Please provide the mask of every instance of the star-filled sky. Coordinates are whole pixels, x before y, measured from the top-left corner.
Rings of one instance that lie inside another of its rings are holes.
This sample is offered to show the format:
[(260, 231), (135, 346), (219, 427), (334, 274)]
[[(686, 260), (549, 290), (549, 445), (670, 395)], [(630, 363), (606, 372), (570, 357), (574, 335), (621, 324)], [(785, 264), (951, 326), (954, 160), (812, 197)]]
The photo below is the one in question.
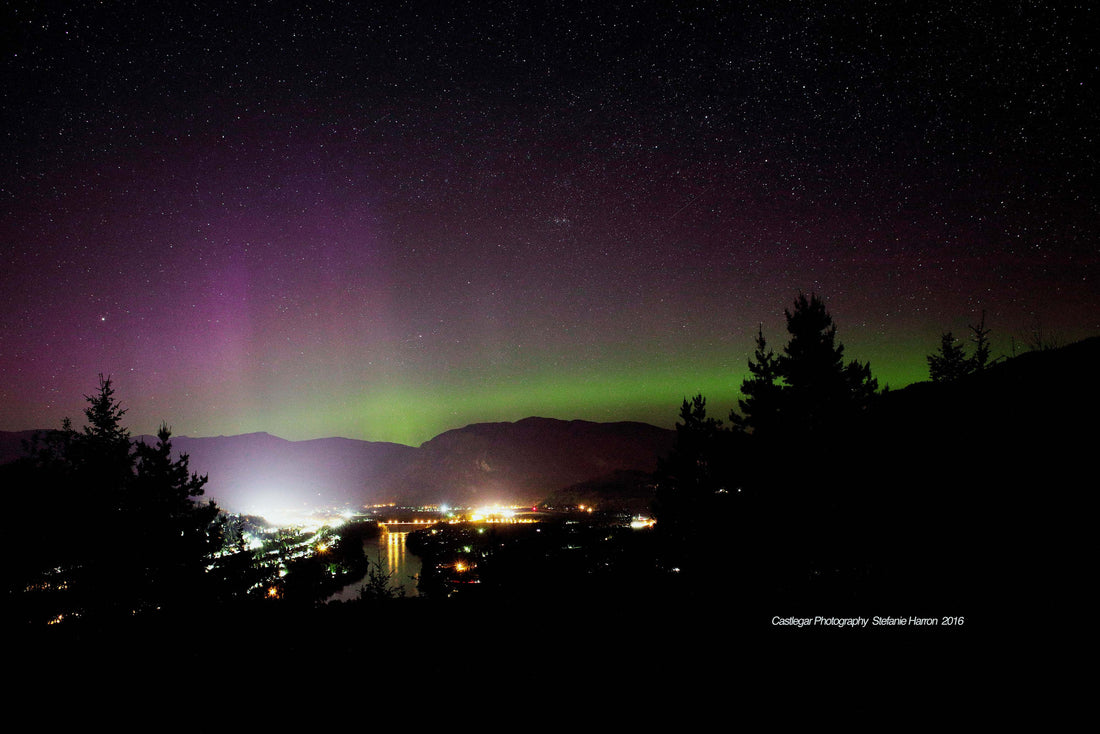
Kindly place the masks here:
[(880, 383), (896, 388), (922, 379), (943, 330), (961, 335), (985, 313), (996, 355), (1022, 351), (1040, 329), (1045, 341), (1068, 342), (1098, 333), (1095, 17), (1064, 2), (460, 2), (105, 2), (3, 4), (0, 40), (0, 430), (51, 427), (80, 414), (101, 373), (111, 375), (134, 433), (152, 432), (163, 419), (179, 434), (197, 436), (266, 431), (291, 439), (339, 436), (413, 444), (472, 422), (540, 416), (673, 424), (683, 397), (702, 392), (719, 418), (733, 409), (759, 324), (777, 350), (785, 341), (783, 312), (801, 291), (820, 294), (835, 319), (848, 357), (869, 362)]

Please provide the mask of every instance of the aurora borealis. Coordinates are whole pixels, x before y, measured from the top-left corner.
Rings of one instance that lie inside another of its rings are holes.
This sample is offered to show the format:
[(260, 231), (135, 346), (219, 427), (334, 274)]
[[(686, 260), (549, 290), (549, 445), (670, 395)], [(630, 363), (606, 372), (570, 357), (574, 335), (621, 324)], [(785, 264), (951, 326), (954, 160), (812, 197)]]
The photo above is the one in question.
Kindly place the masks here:
[(701, 391), (720, 418), (733, 409), (759, 323), (776, 350), (784, 343), (783, 311), (801, 290), (823, 297), (850, 357), (869, 362), (879, 382), (896, 388), (928, 376), (926, 358), (947, 329), (961, 336), (985, 312), (996, 356), (1022, 351), (1037, 329), (1062, 343), (1100, 333), (1097, 305), (1095, 18), (1052, 3), (451, 3), (105, 3), (61, 5), (16, 2), (4, 7), (0, 216), (0, 431), (52, 427), (80, 412), (100, 373), (111, 375), (133, 432), (150, 434), (163, 419), (180, 435), (203, 436), (265, 431), (290, 439), (336, 436), (417, 444), (450, 427), (530, 416), (645, 421), (670, 427), (683, 398)]

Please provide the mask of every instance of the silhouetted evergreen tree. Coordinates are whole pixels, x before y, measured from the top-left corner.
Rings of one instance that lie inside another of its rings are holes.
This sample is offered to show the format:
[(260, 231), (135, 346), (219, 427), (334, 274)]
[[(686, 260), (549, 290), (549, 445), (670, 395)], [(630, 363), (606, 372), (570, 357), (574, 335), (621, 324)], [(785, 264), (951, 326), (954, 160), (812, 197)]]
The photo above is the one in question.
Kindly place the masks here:
[(804, 589), (809, 577), (847, 567), (860, 519), (849, 478), (837, 468), (864, 459), (851, 444), (852, 428), (870, 406), (879, 388), (868, 363), (845, 361), (843, 345), (836, 339), (837, 329), (820, 298), (801, 294), (786, 314), (789, 342), (778, 356), (769, 348), (762, 329), (758, 329), (753, 357), (749, 362), (750, 377), (742, 383), (741, 415), (730, 413), (736, 431), (723, 430), (721, 422), (707, 417), (702, 395), (682, 404), (675, 448), (662, 466), (656, 501), (657, 528), (668, 548), (665, 556), (706, 577), (695, 576), (693, 582), (719, 581), (749, 597), (778, 590)]
[(261, 597), (264, 592), (263, 582), (268, 579), (268, 573), (260, 566), (258, 554), (249, 547), (245, 529), (246, 523), (242, 517), (220, 517), (223, 543), (210, 571), (215, 592), (221, 603), (236, 604), (244, 601), (252, 596)]
[(673, 451), (666, 468), (681, 481), (682, 486), (692, 488), (692, 495), (704, 496), (716, 490), (723, 480), (721, 473), (722, 466), (719, 452), (724, 432), (721, 420), (707, 416), (705, 397), (700, 394), (683, 402), (680, 413), (680, 420), (676, 425), (677, 436)]
[(989, 339), (990, 329), (985, 328), (985, 313), (983, 310), (981, 321), (976, 325), (970, 325), (969, 327), (973, 334), (972, 339), (975, 345), (974, 352), (970, 359), (970, 363), (972, 371), (980, 371), (985, 369), (989, 364), (990, 350)]
[(129, 431), (121, 423), (126, 412), (115, 399), (111, 379), (100, 375), (98, 392), (86, 396), (85, 426), (78, 432), (67, 418), (60, 432), (52, 434), (46, 440), (47, 453), (39, 455), (46, 464), (56, 462), (46, 469), (46, 475), (61, 478), (61, 486), (55, 485), (58, 510), (67, 516), (61, 527), (66, 536), (60, 541), (69, 548), (67, 555), (55, 569), (55, 586), (65, 589), (65, 613), (88, 616), (133, 608), (135, 600), (131, 587), (124, 582), (128, 568), (135, 560), (137, 545), (130, 534), (134, 528), (127, 523), (127, 492), (133, 479), (134, 460)]
[(26, 516), (41, 523), (32, 535), (46, 551), (23, 566), (19, 597), (29, 617), (123, 618), (146, 609), (180, 609), (215, 597), (206, 573), (222, 543), (220, 513), (215, 503), (197, 504), (207, 478), (190, 473), (186, 456), (172, 460), (169, 428), (162, 425), (156, 445), (133, 444), (121, 420), (126, 412), (115, 399), (111, 379), (100, 376), (98, 392), (87, 397), (86, 426), (78, 432), (66, 418), (60, 431), (51, 431), (28, 447), (29, 455), (20, 465), (18, 490), (27, 499), (24, 511), (39, 510)]
[(195, 500), (203, 495), (207, 477), (190, 472), (188, 455), (184, 454), (173, 460), (170, 429), (162, 423), (154, 446), (139, 441), (135, 446), (135, 474), (126, 496), (125, 515), (137, 538), (142, 560), (135, 572), (132, 582), (151, 603), (164, 604), (171, 601), (179, 605), (192, 598), (207, 599), (211, 593), (206, 571), (223, 545), (223, 525), (215, 502), (200, 503)]
[(837, 328), (821, 300), (814, 295), (799, 294), (792, 309), (785, 310), (789, 340), (780, 355), (776, 356), (767, 350), (762, 330), (758, 333), (755, 359), (749, 365), (752, 376), (742, 383), (742, 393), (747, 397), (739, 403), (743, 416), (730, 415), (736, 424), (767, 434), (779, 432), (786, 436), (817, 433), (833, 428), (867, 408), (879, 386), (867, 363), (844, 362), (844, 346), (836, 338)]
[(869, 364), (854, 362), (844, 365), (844, 347), (836, 338), (837, 328), (822, 301), (813, 295), (808, 299), (800, 293), (793, 310), (785, 311), (790, 340), (779, 358), (779, 371), (787, 387), (783, 409), (788, 414), (782, 418), (788, 430), (816, 432), (824, 428), (834, 427), (837, 421), (865, 408), (877, 388), (877, 382), (871, 375)]
[(366, 601), (378, 601), (405, 597), (405, 592), (403, 584), (395, 587), (390, 584), (394, 572), (385, 570), (379, 558), (373, 561), (367, 559), (368, 568), (359, 592), (359, 600)]
[(989, 337), (991, 330), (985, 326), (985, 312), (977, 325), (968, 325), (972, 333), (971, 341), (975, 344), (974, 353), (968, 358), (963, 348), (956, 340), (951, 332), (944, 333), (941, 337), (941, 344), (939, 352), (927, 356), (930, 377), (933, 382), (952, 382), (972, 373), (981, 371), (991, 364)]
[(739, 402), (742, 415), (732, 410), (729, 418), (735, 426), (752, 431), (757, 434), (773, 432), (778, 424), (782, 393), (782, 386), (778, 383), (781, 376), (778, 359), (773, 351), (768, 348), (761, 326), (758, 330), (754, 358), (747, 363), (752, 377), (742, 382), (741, 391), (744, 396)]
[(941, 335), (941, 344), (939, 352), (927, 356), (931, 380), (935, 382), (950, 382), (969, 374), (972, 368), (963, 348), (950, 331)]
[(736, 444), (744, 435), (724, 428), (721, 420), (707, 416), (705, 398), (700, 394), (682, 403), (675, 444), (670, 455), (659, 464), (658, 483), (653, 507), (665, 552), (665, 563), (686, 569), (689, 575), (707, 574), (713, 569), (717, 551), (725, 534), (730, 501), (734, 495)]

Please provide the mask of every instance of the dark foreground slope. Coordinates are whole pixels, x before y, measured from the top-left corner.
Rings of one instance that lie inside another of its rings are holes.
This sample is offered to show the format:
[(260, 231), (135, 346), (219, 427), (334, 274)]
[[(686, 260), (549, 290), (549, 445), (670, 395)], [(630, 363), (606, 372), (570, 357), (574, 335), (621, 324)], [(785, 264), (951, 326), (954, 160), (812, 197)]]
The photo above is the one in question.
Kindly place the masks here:
[(1100, 368), (1100, 338), (1063, 348), (1021, 356), (954, 383), (923, 383), (879, 396), (867, 410), (819, 432), (788, 431), (731, 443), (726, 486), (736, 490), (704, 497), (705, 509), (677, 513), (676, 494), (670, 490), (666, 513), (658, 515), (658, 532), (671, 517), (669, 549), (692, 581), (686, 588), (694, 602), (725, 598), (727, 610), (743, 618), (829, 615), (896, 616), (943, 619), (962, 616), (975, 625), (1010, 627), (1038, 610), (1049, 614), (1086, 586), (1084, 541), (1090, 531), (1082, 526), (1091, 472), (1088, 467), (1096, 441), (1095, 417), (1100, 404), (1094, 376)]
[(938, 590), (944, 598), (968, 599), (992, 613), (1009, 617), (1054, 604), (1076, 585), (1078, 526), (1097, 437), (1096, 420), (1100, 404), (1100, 338), (1093, 338), (1058, 349), (1025, 354), (953, 383), (921, 383), (882, 396), (865, 429), (854, 437), (852, 449), (867, 458), (864, 470), (857, 472), (868, 521), (879, 524), (874, 535), (905, 569), (903, 576), (918, 588)]

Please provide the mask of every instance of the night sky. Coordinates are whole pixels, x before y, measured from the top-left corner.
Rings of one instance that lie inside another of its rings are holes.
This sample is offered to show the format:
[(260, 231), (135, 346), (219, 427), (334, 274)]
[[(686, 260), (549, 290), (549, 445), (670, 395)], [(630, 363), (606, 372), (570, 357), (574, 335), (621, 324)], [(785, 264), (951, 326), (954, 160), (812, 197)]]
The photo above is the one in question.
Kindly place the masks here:
[(0, 430), (57, 427), (65, 415), (82, 425), (84, 400), (102, 373), (112, 376), (133, 433), (152, 432), (163, 419), (181, 436), (267, 431), (291, 439), (337, 436), (417, 444), (444, 430), (474, 422), (539, 416), (674, 424), (682, 398), (703, 391), (714, 414), (725, 419), (735, 402), (759, 323), (777, 350), (785, 343), (783, 312), (801, 291), (823, 297), (850, 357), (869, 362), (880, 383), (896, 388), (928, 377), (926, 358), (948, 329), (963, 337), (985, 311), (995, 355), (1020, 353), (1035, 330), (1064, 343), (1100, 333), (1097, 299), (1096, 19), (1064, 2), (598, 3), (475, 2), (339, 3), (142, 2), (5, 3), (0, 13), (0, 157)]

